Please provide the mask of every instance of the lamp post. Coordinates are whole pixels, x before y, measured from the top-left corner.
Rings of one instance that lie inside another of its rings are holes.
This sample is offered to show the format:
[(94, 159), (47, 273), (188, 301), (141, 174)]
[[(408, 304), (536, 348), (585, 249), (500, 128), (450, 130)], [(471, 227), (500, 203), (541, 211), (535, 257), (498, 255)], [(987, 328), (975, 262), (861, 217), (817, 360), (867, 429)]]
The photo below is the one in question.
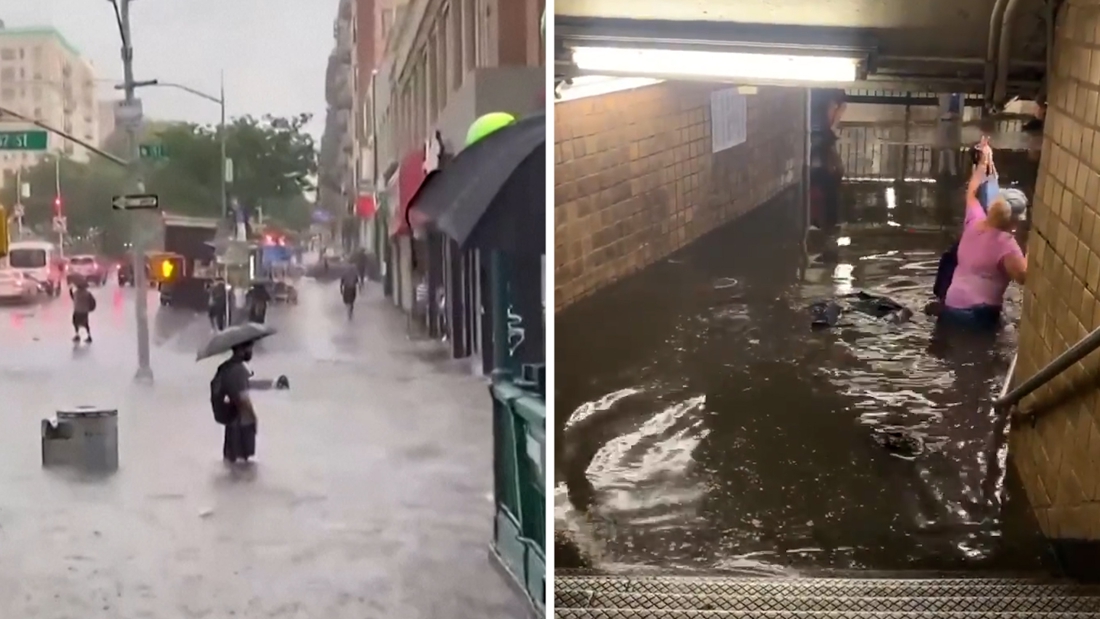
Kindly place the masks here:
[(219, 96), (214, 96), (182, 84), (152, 80), (137, 83), (135, 87), (160, 87), (177, 89), (219, 105), (220, 109), (219, 135), (220, 157), (221, 207), (223, 219), (228, 214), (228, 198), (227, 194), (228, 172), (226, 112), (226, 104), (224, 78), (224, 71), (221, 76)]

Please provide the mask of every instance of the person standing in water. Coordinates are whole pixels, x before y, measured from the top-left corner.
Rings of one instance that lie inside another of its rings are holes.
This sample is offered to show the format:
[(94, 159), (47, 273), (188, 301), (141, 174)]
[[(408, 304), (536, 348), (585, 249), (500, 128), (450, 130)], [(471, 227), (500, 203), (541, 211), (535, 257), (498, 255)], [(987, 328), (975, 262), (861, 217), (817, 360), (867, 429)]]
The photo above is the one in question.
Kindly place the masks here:
[(1027, 269), (1027, 260), (1013, 233), (1017, 222), (1013, 208), (1003, 196), (996, 195), (984, 211), (978, 196), (992, 166), (992, 152), (983, 142), (980, 159), (975, 168), (967, 189), (964, 230), (958, 246), (957, 263), (949, 285), (939, 317), (939, 321), (973, 327), (995, 327), (999, 324), (1004, 295), (1010, 282), (1024, 283)]
[(79, 342), (81, 338), (80, 330), (84, 329), (86, 336), (84, 341), (92, 344), (92, 338), (90, 330), (90, 314), (96, 310), (96, 300), (88, 288), (87, 282), (82, 279), (76, 283), (75, 288), (70, 288), (70, 296), (73, 301), (72, 320), (74, 331), (73, 342)]
[(227, 321), (228, 299), (228, 289), (226, 283), (223, 279), (219, 278), (211, 283), (208, 289), (208, 316), (213, 330), (220, 331), (225, 329)]
[(223, 458), (226, 463), (246, 462), (255, 455), (258, 422), (250, 394), (250, 383), (251, 373), (247, 366), (253, 355), (253, 343), (247, 343), (233, 347), (231, 357), (220, 365), (211, 383), (211, 401), (216, 421), (224, 425)]
[(358, 272), (353, 268), (346, 269), (341, 278), (340, 285), (342, 299), (347, 309), (348, 319), (352, 318), (354, 307), (358, 292), (359, 282)]

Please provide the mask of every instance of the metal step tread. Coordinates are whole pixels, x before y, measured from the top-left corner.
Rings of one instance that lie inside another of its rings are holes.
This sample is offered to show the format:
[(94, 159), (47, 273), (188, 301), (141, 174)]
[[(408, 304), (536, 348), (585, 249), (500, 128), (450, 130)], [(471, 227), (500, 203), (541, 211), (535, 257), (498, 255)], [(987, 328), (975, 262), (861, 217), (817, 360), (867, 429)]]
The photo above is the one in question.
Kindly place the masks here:
[(847, 612), (784, 611), (658, 610), (620, 609), (587, 609), (555, 608), (555, 619), (1100, 619), (1100, 612), (1055, 612), (1051, 613), (1019, 612)]
[(599, 592), (588, 589), (574, 589), (555, 586), (555, 608), (678, 610), (767, 611), (838, 612), (921, 612), (944, 613), (980, 611), (985, 612), (1026, 612), (1039, 613), (1100, 612), (1100, 592), (1095, 596), (1050, 595), (1021, 597), (1001, 596), (973, 597), (963, 596), (892, 597), (876, 596), (803, 596), (755, 595), (671, 594)]
[(1100, 587), (1067, 582), (996, 578), (903, 579), (883, 578), (868, 579), (740, 577), (734, 578), (706, 577), (657, 577), (555, 576), (555, 590), (583, 590), (600, 593), (640, 593), (662, 595), (771, 596), (866, 597), (900, 598), (905, 597), (1015, 597), (1020, 598), (1062, 596), (1100, 597)]

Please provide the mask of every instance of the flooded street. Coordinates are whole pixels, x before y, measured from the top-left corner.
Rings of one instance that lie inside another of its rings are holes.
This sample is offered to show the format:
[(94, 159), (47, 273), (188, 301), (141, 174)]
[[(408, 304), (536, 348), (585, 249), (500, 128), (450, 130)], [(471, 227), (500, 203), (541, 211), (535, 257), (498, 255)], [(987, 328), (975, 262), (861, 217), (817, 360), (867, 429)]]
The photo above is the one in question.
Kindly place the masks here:
[[(1033, 571), (1046, 569), (1043, 543), (1028, 517), (1025, 499), (1005, 470), (1006, 430), (989, 408), (1015, 349), (1020, 290), (1011, 288), (1006, 309), (1009, 324), (995, 338), (934, 331), (934, 319), (924, 315), (940, 255), (962, 230), (963, 191), (958, 185), (851, 183), (842, 186), (836, 231), (807, 230), (804, 195), (795, 189), (648, 269), (568, 308), (557, 316), (557, 459), (556, 516), (560, 527), (575, 528), (586, 519), (603, 567), (777, 570), (795, 568)], [(857, 312), (845, 313), (835, 327), (813, 329), (808, 306), (860, 290), (886, 295), (912, 310), (913, 317), (899, 324)]]

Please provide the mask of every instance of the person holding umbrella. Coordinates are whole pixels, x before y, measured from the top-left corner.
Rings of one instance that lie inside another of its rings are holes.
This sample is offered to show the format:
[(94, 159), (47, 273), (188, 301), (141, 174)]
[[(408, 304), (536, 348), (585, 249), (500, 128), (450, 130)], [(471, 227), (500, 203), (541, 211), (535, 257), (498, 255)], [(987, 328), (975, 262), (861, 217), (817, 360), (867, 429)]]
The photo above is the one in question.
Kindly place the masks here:
[(214, 335), (198, 353), (197, 360), (201, 360), (230, 351), (231, 357), (219, 365), (210, 385), (211, 405), (216, 422), (224, 426), (223, 458), (226, 463), (247, 462), (255, 455), (258, 421), (250, 393), (250, 381), (252, 374), (247, 365), (252, 359), (255, 342), (276, 333), (269, 327), (253, 323), (228, 328)]

